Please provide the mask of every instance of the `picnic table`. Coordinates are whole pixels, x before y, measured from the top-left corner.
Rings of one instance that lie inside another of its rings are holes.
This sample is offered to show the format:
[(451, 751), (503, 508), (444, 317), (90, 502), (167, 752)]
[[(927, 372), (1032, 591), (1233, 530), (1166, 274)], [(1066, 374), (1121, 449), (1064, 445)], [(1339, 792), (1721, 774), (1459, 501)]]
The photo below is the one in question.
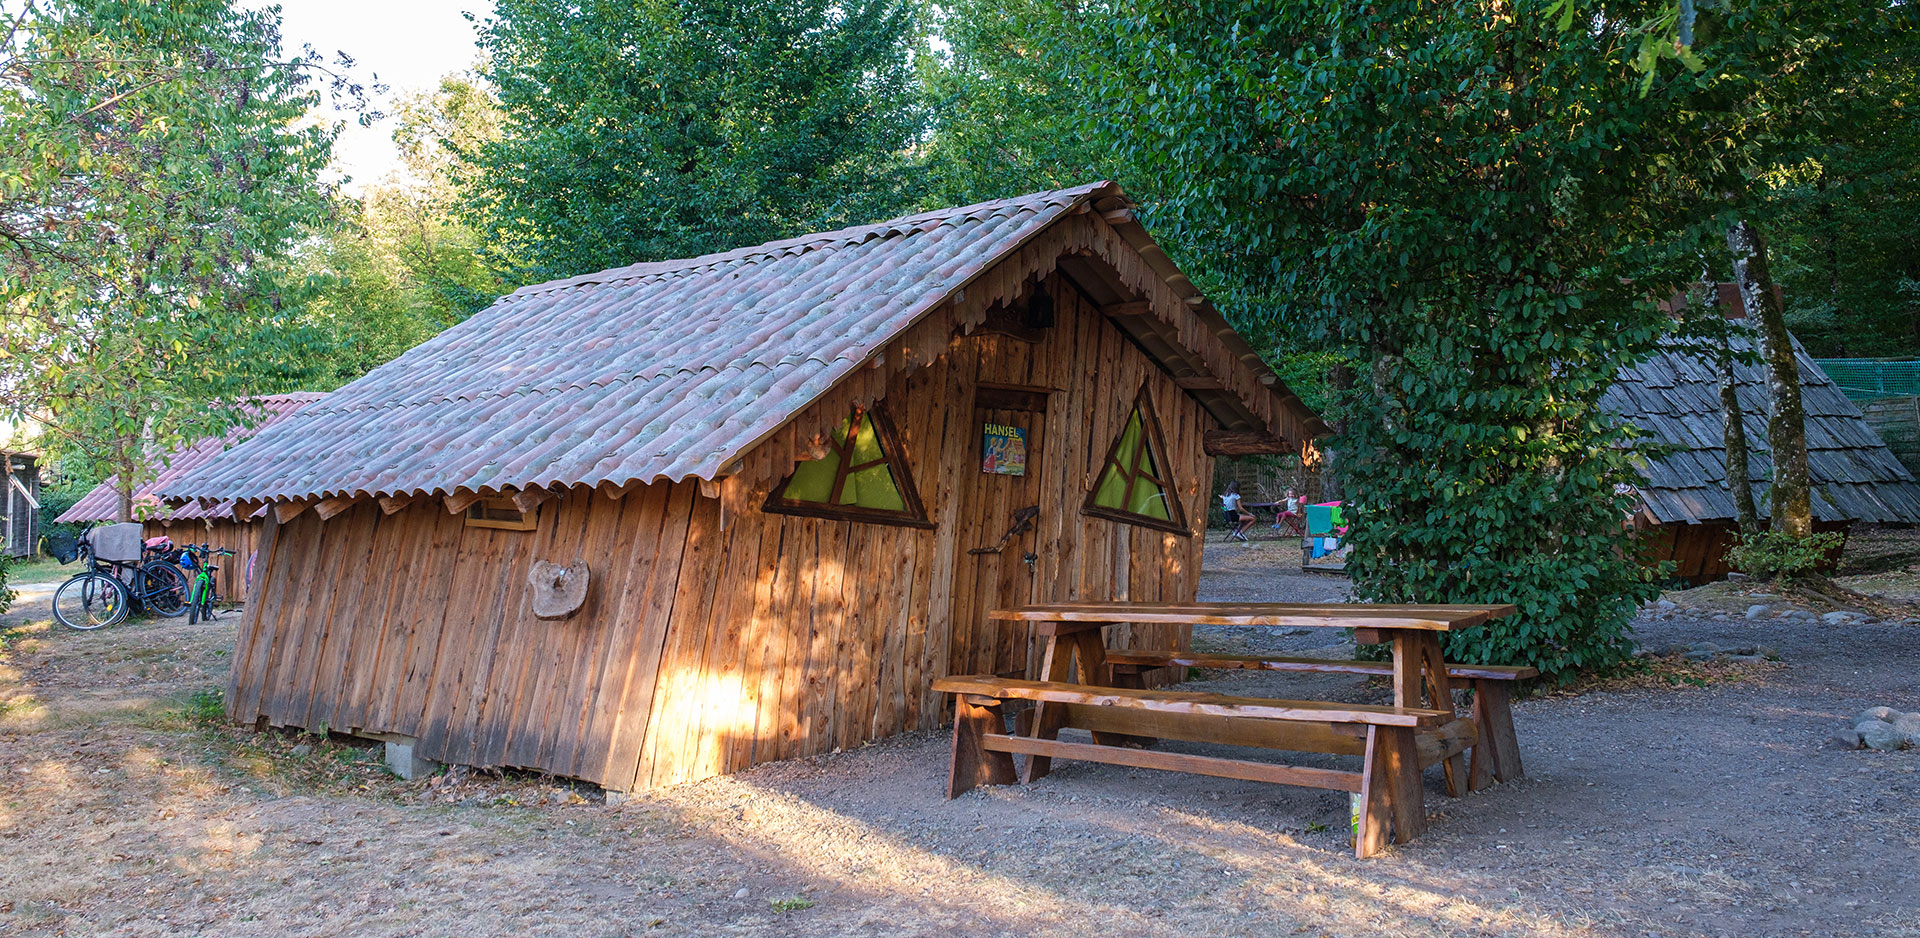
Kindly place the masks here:
[[(1049, 773), (1052, 758), (1063, 757), (1348, 791), (1359, 795), (1365, 812), (1355, 846), (1362, 858), (1374, 854), (1389, 836), (1403, 843), (1425, 829), (1419, 769), (1436, 763), (1444, 765), (1450, 794), (1520, 775), (1518, 754), (1506, 705), (1511, 682), (1534, 675), (1533, 669), (1466, 666), (1444, 662), (1440, 635), (1515, 613), (1512, 605), (1102, 602), (1041, 604), (991, 611), (989, 618), (1011, 627), (1030, 628), (1043, 645), (1034, 682), (984, 676), (943, 678), (935, 687), (956, 694), (956, 735), (950, 797), (981, 783), (1033, 782)], [(1209, 654), (1167, 649), (1107, 650), (1104, 630), (1129, 623), (1288, 628), (1352, 628), (1358, 643), (1390, 645), (1392, 660), (1381, 662)], [(1144, 678), (1156, 669), (1188, 667), (1361, 674), (1387, 678), (1394, 693), (1392, 706), (1242, 697), (1149, 689)], [(1365, 763), (1359, 773), (1147, 750), (1160, 737), (1284, 750), (1362, 755)], [(1452, 695), (1455, 679), (1472, 682), (1476, 693), (1472, 715), (1459, 717)], [(1007, 733), (998, 704), (1015, 699), (1032, 702)], [(1093, 745), (1060, 741), (1058, 731), (1069, 727), (1092, 731)], [(1010, 757), (1014, 752), (1029, 756), (1016, 778)]]

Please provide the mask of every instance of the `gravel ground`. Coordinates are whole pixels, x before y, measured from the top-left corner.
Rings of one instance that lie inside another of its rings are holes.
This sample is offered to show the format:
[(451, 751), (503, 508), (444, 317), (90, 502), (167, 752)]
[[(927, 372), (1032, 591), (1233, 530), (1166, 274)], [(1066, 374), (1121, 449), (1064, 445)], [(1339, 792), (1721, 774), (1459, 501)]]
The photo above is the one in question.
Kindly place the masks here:
[[(947, 938), (1042, 935), (1920, 936), (1920, 752), (1841, 752), (1826, 741), (1844, 718), (1875, 703), (1920, 711), (1920, 628), (1892, 623), (1832, 627), (1782, 620), (1645, 619), (1643, 641), (1769, 644), (1786, 662), (1705, 686), (1648, 682), (1515, 704), (1528, 778), (1455, 801), (1428, 778), (1429, 835), (1371, 862), (1353, 861), (1345, 838), (1345, 798), (1335, 794), (1096, 765), (1062, 764), (1040, 785), (982, 789), (950, 803), (940, 798), (947, 744), (939, 734), (904, 737), (835, 756), (786, 762), (605, 806), (597, 793), (534, 777), (457, 774), (409, 784), (383, 776), (374, 751), (336, 740), (236, 731), (196, 715), (190, 694), (222, 682), (234, 624), (137, 623), (83, 635), (27, 624), (46, 614), (30, 597), (12, 613), (0, 662), (0, 935), (923, 935)], [(1287, 550), (1259, 543), (1210, 547), (1203, 599), (1342, 600), (1344, 580), (1286, 571)], [(1199, 681), (1201, 689), (1368, 700), (1382, 691), (1347, 678), (1268, 674)], [(1247, 634), (1216, 630), (1197, 637), (1213, 647), (1322, 648), (1331, 633)]]

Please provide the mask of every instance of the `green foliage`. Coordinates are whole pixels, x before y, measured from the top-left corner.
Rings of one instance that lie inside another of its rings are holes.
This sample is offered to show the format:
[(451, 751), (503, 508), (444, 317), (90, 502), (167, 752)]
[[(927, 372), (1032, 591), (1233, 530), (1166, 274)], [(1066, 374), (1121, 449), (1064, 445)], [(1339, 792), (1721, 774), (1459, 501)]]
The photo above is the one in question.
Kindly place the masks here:
[(40, 421), (48, 453), (109, 470), (130, 490), (153, 470), (140, 456), (148, 444), (166, 450), (244, 419), (234, 404), (313, 352), (287, 317), (299, 290), (276, 279), (281, 261), (312, 219), (327, 215), (327, 199), (319, 181), (335, 128), (306, 119), (317, 103), (318, 62), (281, 56), (277, 9), (237, 11), (221, 0), (50, 1), (16, 13), (0, 8), (0, 125), (7, 140), (0, 153), (0, 389), (8, 411)]
[(770, 908), (776, 912), (787, 912), (804, 910), (816, 906), (815, 900), (797, 896), (770, 900)]
[(903, 204), (901, 158), (919, 123), (908, 61), (914, 9), (906, 0), (774, 0), (744, 4), (728, 0), (550, 3), (502, 0), (480, 28), (484, 76), (498, 92), (503, 136), (468, 155), (477, 172), (473, 203), (486, 221), (488, 236), (523, 278), (556, 277), (646, 261), (690, 256), (884, 216)]
[(87, 525), (74, 523), (60, 523), (54, 520), (69, 509), (90, 491), (97, 481), (84, 477), (76, 478), (64, 473), (58, 484), (43, 487), (40, 494), (39, 524), (37, 529), (43, 538), (63, 536), (78, 536)]
[[(922, 207), (929, 209), (1008, 197), (1048, 188), (1060, 188), (1093, 181), (1114, 170), (1110, 151), (1102, 153), (1100, 136), (1090, 133), (1087, 91), (1066, 64), (1073, 56), (1074, 13), (1051, 0), (961, 0), (935, 8), (933, 27), (946, 48), (919, 58), (919, 80), (927, 99), (931, 133), (922, 153), (928, 183)], [(1139, 198), (1148, 180), (1126, 179), (1129, 193)]]
[(1764, 192), (1776, 256), (1775, 275), (1784, 288), (1789, 325), (1814, 355), (1841, 357), (1880, 357), (1920, 354), (1920, 253), (1913, 236), (1913, 220), (1920, 215), (1920, 96), (1920, 11), (1908, 4), (1881, 6), (1859, 15), (1846, 7), (1803, 11), (1848, 17), (1846, 30), (1821, 30), (1821, 40), (1800, 59), (1772, 69), (1802, 75), (1810, 64), (1820, 73), (1816, 82), (1766, 82), (1770, 89), (1812, 87), (1798, 96), (1816, 99), (1788, 110), (1798, 118), (1791, 149), (1777, 155)]
[(1810, 574), (1828, 564), (1844, 542), (1844, 535), (1836, 532), (1812, 535), (1804, 538), (1777, 531), (1765, 531), (1743, 536), (1728, 552), (1727, 559), (1732, 568), (1763, 580), (1798, 577)]
[(1551, 678), (1610, 664), (1627, 654), (1626, 627), (1639, 603), (1655, 594), (1656, 572), (1637, 563), (1625, 524), (1637, 475), (1624, 430), (1598, 407), (1618, 368), (1651, 354), (1668, 323), (1647, 286), (1692, 278), (1706, 228), (1686, 226), (1699, 137), (1682, 103), (1696, 88), (1691, 74), (1656, 81), (1641, 95), (1631, 27), (1644, 8), (1620, 3), (1585, 33), (1563, 34), (1526, 2), (1507, 15), (1474, 3), (1287, 4), (1257, 16), (1247, 4), (1162, 0), (1083, 28), (1079, 66), (1114, 113), (1091, 125), (1114, 129), (1107, 145), (1167, 189), (1151, 220), (1156, 231), (1254, 298), (1238, 315), (1278, 317), (1316, 349), (1359, 365), (1353, 387), (1338, 393), (1345, 429), (1336, 446), (1354, 528), (1348, 569), (1362, 598), (1376, 601), (1517, 602), (1521, 614), (1450, 638), (1449, 655), (1460, 660), (1533, 664)]
[(205, 688), (191, 692), (181, 710), (182, 721), (192, 727), (208, 729), (224, 727), (227, 723), (223, 691), (218, 688)]

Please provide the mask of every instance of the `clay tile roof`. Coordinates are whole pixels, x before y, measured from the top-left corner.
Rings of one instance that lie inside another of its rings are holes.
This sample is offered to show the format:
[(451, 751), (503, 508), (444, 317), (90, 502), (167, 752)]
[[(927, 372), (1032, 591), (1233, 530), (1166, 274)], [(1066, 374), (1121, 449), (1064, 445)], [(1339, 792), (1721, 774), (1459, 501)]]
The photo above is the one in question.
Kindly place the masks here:
[[(263, 421), (252, 428), (237, 428), (222, 436), (205, 438), (188, 447), (164, 456), (154, 478), (136, 490), (135, 499), (156, 495), (167, 485), (224, 452), (228, 448), (277, 423), (325, 396), (321, 393), (297, 392), (261, 397), (259, 403), (265, 411)], [(109, 477), (57, 518), (57, 522), (89, 522), (117, 520), (119, 504), (115, 478)], [(234, 519), (234, 506), (230, 500), (204, 506), (193, 501), (173, 508), (165, 515), (170, 519)]]
[[(920, 214), (683, 260), (645, 263), (524, 287), (210, 463), (169, 482), (169, 498), (263, 499), (504, 491), (547, 486), (711, 479), (981, 274), (1057, 221), (1097, 198), (1106, 209), (1122, 201), (1117, 185), (1099, 183)], [(1321, 426), (1197, 297), (1196, 312), (1218, 322), (1217, 341), (1286, 402), (1287, 418), (1315, 430)], [(1154, 263), (1164, 277), (1178, 274), (1160, 254)], [(1126, 237), (1146, 241), (1143, 229)]]
[[(1717, 370), (1714, 364), (1679, 350), (1669, 350), (1632, 369), (1623, 369), (1603, 399), (1603, 407), (1638, 426), (1645, 444), (1674, 447), (1670, 453), (1647, 460), (1648, 483), (1640, 489), (1647, 508), (1658, 521), (1689, 523), (1733, 521), (1736, 510), (1728, 490)], [(1815, 518), (1823, 521), (1920, 522), (1920, 486), (1869, 426), (1860, 412), (1795, 341), (1801, 378)], [(1770, 514), (1766, 493), (1772, 474), (1763, 365), (1734, 365), (1750, 455), (1748, 481), (1762, 520)], [(1737, 338), (1736, 347), (1752, 348), (1750, 339)]]

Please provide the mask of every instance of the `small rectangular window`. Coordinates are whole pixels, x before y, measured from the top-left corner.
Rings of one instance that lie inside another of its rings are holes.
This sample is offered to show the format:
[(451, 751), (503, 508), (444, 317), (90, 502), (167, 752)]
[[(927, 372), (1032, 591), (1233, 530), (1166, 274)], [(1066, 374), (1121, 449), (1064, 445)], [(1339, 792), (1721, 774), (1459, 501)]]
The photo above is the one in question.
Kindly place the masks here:
[(531, 511), (522, 511), (511, 498), (503, 497), (481, 498), (468, 507), (465, 517), (465, 527), (520, 531), (530, 531), (536, 528), (538, 508)]

